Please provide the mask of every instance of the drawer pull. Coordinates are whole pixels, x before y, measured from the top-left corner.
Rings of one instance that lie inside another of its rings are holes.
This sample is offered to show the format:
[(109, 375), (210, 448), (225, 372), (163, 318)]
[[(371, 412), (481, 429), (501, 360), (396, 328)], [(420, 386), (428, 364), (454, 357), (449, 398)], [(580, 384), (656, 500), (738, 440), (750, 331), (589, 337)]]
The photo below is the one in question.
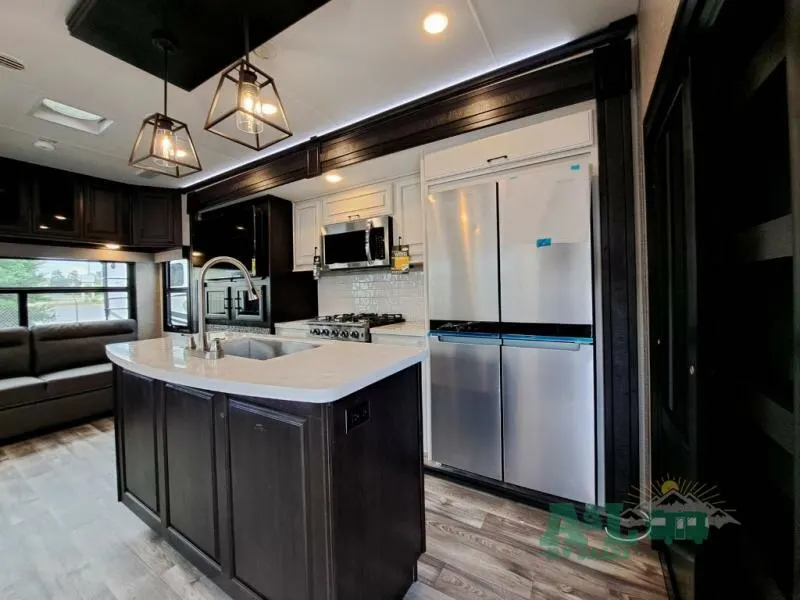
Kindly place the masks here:
[(487, 160), (487, 163), (491, 164), (495, 161), (500, 160), (508, 160), (508, 155), (502, 155), (500, 156), (494, 157)]

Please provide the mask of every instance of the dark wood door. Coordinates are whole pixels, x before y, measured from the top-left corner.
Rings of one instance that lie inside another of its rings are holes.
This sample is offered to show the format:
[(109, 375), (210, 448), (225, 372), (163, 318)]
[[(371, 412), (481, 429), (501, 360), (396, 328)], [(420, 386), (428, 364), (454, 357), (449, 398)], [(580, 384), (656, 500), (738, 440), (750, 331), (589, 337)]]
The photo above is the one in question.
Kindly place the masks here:
[[(677, 481), (699, 481), (698, 421), (697, 258), (695, 220), (694, 162), (691, 97), (688, 78), (681, 87), (662, 129), (653, 141), (648, 164), (648, 237), (650, 272), (650, 324), (652, 430), (652, 480), (656, 485), (668, 478)], [(685, 544), (676, 541), (666, 547), (677, 582), (682, 581), (681, 598), (693, 598), (697, 549), (695, 543)]]
[(39, 169), (36, 173), (36, 177), (33, 186), (34, 224), (34, 234), (38, 237), (62, 239), (76, 239), (81, 237), (82, 229), (81, 194), (76, 176), (63, 171), (51, 169)]
[(141, 189), (136, 194), (133, 200), (132, 221), (132, 239), (134, 245), (145, 247), (172, 247), (181, 245), (181, 200), (179, 195), (175, 193), (161, 190), (151, 190)]
[(262, 597), (277, 600), (304, 600), (309, 598), (308, 490), (308, 423), (306, 419), (267, 409), (239, 400), (229, 399), (230, 488), (233, 558), (232, 575)]
[(27, 234), (31, 229), (30, 190), (29, 183), (26, 179), (27, 171), (20, 168), (19, 163), (14, 163), (0, 159), (0, 231), (6, 233)]
[(84, 222), (83, 235), (84, 239), (107, 243), (127, 244), (128, 240), (126, 223), (128, 211), (127, 194), (121, 186), (117, 187), (106, 182), (88, 181), (83, 186), (83, 202)]
[(166, 384), (164, 393), (165, 413), (166, 461), (165, 465), (168, 485), (166, 527), (174, 530), (215, 561), (219, 563), (218, 522), (216, 488), (216, 450), (213, 393)]
[(120, 377), (122, 392), (118, 395), (122, 405), (119, 414), (121, 422), (116, 425), (121, 428), (123, 458), (122, 465), (123, 476), (122, 491), (132, 496), (157, 516), (160, 510), (158, 486), (157, 437), (157, 419), (158, 397), (153, 380), (123, 370)]

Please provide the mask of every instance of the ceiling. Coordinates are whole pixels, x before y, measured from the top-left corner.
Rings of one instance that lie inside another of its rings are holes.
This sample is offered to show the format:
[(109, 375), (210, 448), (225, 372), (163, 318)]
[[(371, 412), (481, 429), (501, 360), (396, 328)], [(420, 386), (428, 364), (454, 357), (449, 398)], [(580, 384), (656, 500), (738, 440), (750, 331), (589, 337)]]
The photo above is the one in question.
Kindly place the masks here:
[[(188, 186), (278, 151), (466, 79), (551, 48), (601, 28), (636, 11), (638, 0), (387, 0), (332, 0), (271, 39), (272, 58), (266, 60), (253, 56), (253, 62), (275, 78), (295, 136), (258, 154), (202, 130), (217, 80), (213, 77), (189, 93), (170, 85), (169, 113), (189, 125), (204, 171), (179, 181), (163, 176), (143, 180), (126, 163), (142, 118), (161, 107), (161, 80), (70, 36), (65, 21), (76, 0), (2, 0), (3, 17), (0, 21), (0, 54), (12, 55), (27, 66), (22, 72), (0, 68), (0, 155), (124, 182), (169, 187)], [(102, 134), (96, 136), (30, 117), (29, 110), (45, 96), (112, 119), (114, 123)], [(425, 33), (421, 25), (425, 16), (435, 9), (448, 14), (450, 26), (438, 37)], [(32, 146), (38, 137), (56, 141), (56, 151), (46, 152)]]

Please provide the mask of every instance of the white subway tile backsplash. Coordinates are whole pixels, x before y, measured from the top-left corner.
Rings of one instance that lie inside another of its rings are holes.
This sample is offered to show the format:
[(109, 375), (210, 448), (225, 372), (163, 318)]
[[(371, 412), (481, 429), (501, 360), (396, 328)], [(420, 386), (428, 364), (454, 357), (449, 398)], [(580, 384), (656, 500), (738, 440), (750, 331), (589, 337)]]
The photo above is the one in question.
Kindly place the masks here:
[(425, 321), (424, 271), (416, 269), (407, 274), (394, 274), (385, 271), (377, 272), (359, 272), (327, 273), (322, 276), (318, 285), (320, 315), (355, 312), (400, 313), (409, 321)]

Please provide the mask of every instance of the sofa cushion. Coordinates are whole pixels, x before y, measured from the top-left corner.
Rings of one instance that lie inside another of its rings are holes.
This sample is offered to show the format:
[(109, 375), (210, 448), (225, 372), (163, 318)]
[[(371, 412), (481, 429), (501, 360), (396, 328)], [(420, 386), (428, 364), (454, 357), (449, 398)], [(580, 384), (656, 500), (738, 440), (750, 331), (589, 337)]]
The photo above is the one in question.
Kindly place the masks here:
[(46, 391), (45, 395), (47, 399), (77, 394), (112, 387), (112, 363), (103, 364), (74, 368), (41, 375), (40, 379), (46, 383)]
[(135, 320), (121, 320), (84, 323), (56, 324), (35, 326), (31, 329), (33, 349), (34, 374), (38, 375), (108, 362), (105, 352), (105, 345), (120, 342), (137, 340), (137, 328)]
[(19, 377), (0, 379), (0, 409), (8, 408), (40, 401), (44, 399), (46, 388), (45, 382), (37, 378), (25, 376), (26, 377)]
[(7, 378), (27, 376), (32, 375), (30, 332), (27, 328), (15, 327), (0, 330), (0, 378)]

